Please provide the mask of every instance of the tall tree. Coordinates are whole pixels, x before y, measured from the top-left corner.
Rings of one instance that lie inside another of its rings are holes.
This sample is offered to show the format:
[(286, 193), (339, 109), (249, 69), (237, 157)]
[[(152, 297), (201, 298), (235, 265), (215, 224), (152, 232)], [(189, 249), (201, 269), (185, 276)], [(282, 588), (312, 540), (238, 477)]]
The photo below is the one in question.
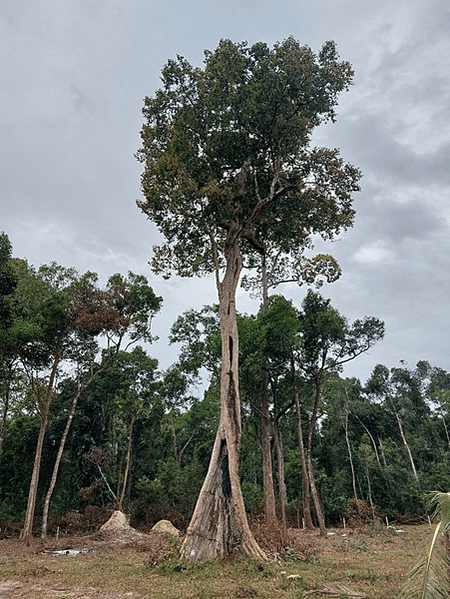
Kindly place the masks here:
[[(97, 289), (97, 275), (89, 272), (81, 276), (73, 269), (68, 269), (53, 263), (48, 266), (41, 266), (36, 275), (28, 278), (33, 282), (36, 277), (40, 283), (41, 295), (36, 298), (36, 319), (39, 325), (39, 332), (25, 348), (21, 355), (21, 360), (27, 373), (41, 422), (36, 449), (25, 520), (21, 537), (28, 546), (31, 542), (43, 445), (56, 381), (61, 369), (75, 368), (81, 378), (86, 377), (81, 386), (85, 389), (94, 379), (94, 359), (99, 349), (95, 338), (104, 333), (108, 341), (108, 349), (112, 351), (111, 343), (116, 343), (129, 333), (132, 340), (148, 333), (149, 310), (159, 306), (160, 298), (156, 298), (152, 289), (143, 284), (142, 277), (130, 274), (132, 284), (127, 285), (121, 274), (110, 278), (108, 292)], [(74, 414), (69, 419), (61, 443), (46, 501), (43, 534), (45, 538), (48, 508), (69, 426)], [(72, 405), (73, 412), (80, 393), (76, 393)]]
[(118, 391), (117, 404), (120, 427), (125, 433), (127, 446), (124, 472), (119, 468), (117, 491), (118, 509), (122, 510), (126, 490), (131, 466), (131, 450), (133, 438), (133, 429), (136, 420), (148, 411), (152, 396), (152, 389), (155, 385), (154, 378), (157, 365), (157, 360), (150, 358), (141, 347), (137, 346), (130, 352), (121, 352), (118, 367), (121, 372), (123, 381), (122, 389)]
[(245, 392), (245, 397), (252, 413), (255, 435), (262, 452), (264, 509), (266, 523), (270, 526), (277, 524), (276, 506), (272, 457), (272, 437), (278, 457), (280, 512), (285, 525), (284, 476), (281, 452), (282, 447), (279, 422), (292, 405), (292, 397), (286, 401), (285, 393), (280, 392), (281, 384), (284, 380), (290, 359), (290, 348), (295, 344), (295, 337), (299, 326), (295, 308), (283, 296), (273, 296), (267, 299), (267, 306), (254, 317), (239, 317), (238, 322), (242, 363), (241, 386)]
[(290, 358), (292, 381), (292, 388), (296, 417), (297, 433), (300, 457), (302, 473), (303, 507), (303, 512), (304, 526), (309, 529), (315, 528), (314, 527), (311, 514), (310, 497), (310, 486), (305, 451), (305, 446), (303, 438), (302, 423), (302, 412), (299, 398), (297, 380), (294, 352), (294, 348), (291, 348)]
[[(48, 298), (48, 290), (44, 281), (26, 261), (11, 257), (11, 247), (7, 248), (8, 241), (3, 237), (4, 257), (9, 256), (8, 261), (3, 263), (3, 325), (0, 329), (0, 385), (3, 397), (3, 415), (0, 436), (0, 447), (3, 452), (3, 442), (10, 403), (12, 396), (18, 397), (26, 386), (25, 380), (32, 382), (30, 364), (43, 366), (45, 353), (42, 341), (43, 325), (43, 319), (39, 309), (44, 298)], [(15, 280), (15, 284), (11, 288), (12, 276)], [(9, 287), (10, 293), (6, 293)]]
[(182, 57), (169, 61), (162, 72), (163, 87), (145, 101), (141, 148), (137, 157), (145, 166), (142, 178), (142, 190), (145, 197), (138, 205), (165, 237), (165, 244), (155, 249), (153, 267), (156, 272), (189, 276), (214, 272), (218, 294), (222, 344), (221, 391), (221, 418), (208, 472), (181, 551), (190, 560), (224, 556), (238, 546), (245, 555), (264, 558), (248, 526), (239, 480), (239, 458), (241, 431), (238, 371), (238, 338), (235, 301), (237, 288), (244, 262), (265, 254), (269, 245), (285, 256), (296, 258), (302, 254), (307, 239), (315, 233), (330, 238), (353, 224), (352, 193), (358, 190), (359, 171), (341, 159), (337, 150), (309, 147), (314, 127), (334, 118), (338, 95), (351, 84), (353, 73), (348, 62), (340, 62), (334, 42), (326, 42), (317, 55), (291, 37), (271, 48), (262, 42), (252, 45), (222, 40), (215, 51), (206, 51), (204, 68), (195, 68)]
[[(125, 339), (127, 348), (133, 343), (140, 341), (152, 341), (151, 327), (152, 319), (161, 306), (162, 299), (154, 294), (145, 277), (129, 272), (127, 278), (117, 273), (109, 279), (105, 291), (96, 287), (96, 276), (89, 275), (82, 278), (77, 292), (78, 298), (76, 327), (83, 333), (85, 348), (90, 346), (90, 351), (85, 351), (77, 354), (76, 366), (78, 382), (78, 389), (73, 398), (70, 411), (60, 443), (49, 487), (45, 498), (42, 523), (42, 540), (46, 539), (50, 501), (53, 493), (64, 448), (79, 398), (82, 394), (96, 378), (113, 364)], [(95, 359), (99, 351), (95, 338), (99, 336), (107, 339), (108, 348), (99, 363)], [(135, 402), (130, 401), (131, 410), (134, 414)], [(133, 419), (129, 439), (129, 447), (131, 445)], [(136, 399), (135, 393), (130, 392), (132, 398)], [(124, 497), (119, 502), (120, 510)], [(138, 377), (136, 373), (136, 385)]]
[(351, 325), (332, 307), (329, 299), (325, 299), (318, 293), (309, 290), (302, 303), (302, 311), (300, 315), (300, 329), (299, 362), (304, 374), (314, 385), (314, 401), (310, 420), (307, 441), (307, 459), (309, 480), (317, 517), (319, 521), (320, 532), (321, 536), (326, 536), (325, 520), (315, 482), (312, 455), (312, 442), (318, 414), (325, 374), (330, 371), (337, 370), (344, 364), (354, 359), (365, 352), (384, 336), (384, 323), (375, 317), (366, 317), (361, 320), (355, 320)]
[(380, 364), (376, 365), (366, 385), (367, 392), (374, 397), (380, 398), (391, 411), (395, 417), (403, 444), (416, 482), (419, 486), (419, 476), (410, 443), (407, 438), (405, 430), (405, 422), (410, 424), (410, 428), (414, 430), (419, 428), (423, 419), (429, 416), (430, 410), (425, 401), (425, 385), (428, 379), (426, 371), (431, 367), (425, 362), (419, 362), (414, 372), (403, 366), (390, 369)]
[(53, 264), (48, 267), (41, 267), (38, 273), (34, 276), (29, 277), (30, 282), (37, 277), (41, 283), (41, 295), (37, 298), (36, 319), (39, 323), (39, 333), (26, 348), (25, 352), (21, 356), (38, 413), (40, 417), (40, 429), (35, 453), (33, 470), (31, 479), (26, 513), (21, 538), (27, 545), (31, 544), (33, 523), (35, 510), (43, 444), (56, 380), (60, 365), (66, 354), (76, 350), (71, 346), (74, 341), (73, 335), (76, 318), (73, 300), (73, 285), (76, 280), (76, 272), (72, 269), (66, 269)]

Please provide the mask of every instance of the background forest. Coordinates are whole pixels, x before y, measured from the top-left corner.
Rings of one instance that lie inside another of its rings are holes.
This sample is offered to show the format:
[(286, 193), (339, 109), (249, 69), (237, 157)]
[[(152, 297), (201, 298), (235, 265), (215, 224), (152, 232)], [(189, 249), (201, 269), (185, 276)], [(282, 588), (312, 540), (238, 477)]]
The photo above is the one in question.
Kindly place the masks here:
[[(142, 275), (112, 275), (105, 287), (100, 287), (95, 273), (83, 274), (53, 264), (36, 269), (13, 256), (11, 243), (4, 232), (0, 238), (0, 381), (2, 418), (0, 436), (0, 521), (23, 522), (30, 513), (41, 523), (51, 532), (69, 511), (86, 515), (106, 506), (123, 507), (136, 526), (147, 528), (163, 517), (182, 527), (188, 524), (208, 466), (219, 416), (220, 336), (218, 310), (214, 305), (183, 313), (173, 324), (170, 341), (180, 347), (178, 361), (163, 372), (151, 350), (151, 323), (163, 303)], [(412, 521), (425, 515), (424, 494), (429, 491), (447, 491), (450, 487), (450, 374), (422, 360), (415, 367), (375, 365), (368, 382), (342, 377), (342, 364), (372, 347), (384, 334), (384, 324), (372, 316), (350, 323), (319, 292), (309, 289), (298, 307), (280, 295), (272, 296), (264, 312), (238, 315), (243, 429), (240, 470), (244, 500), (248, 513), (263, 514), (269, 493), (275, 494), (278, 518), (294, 526), (309, 525), (309, 510), (315, 526), (322, 507), (326, 525), (339, 524), (343, 519), (379, 517)], [(308, 488), (317, 488), (318, 504), (308, 497)], [(262, 440), (267, 427), (271, 434), (268, 450)]]

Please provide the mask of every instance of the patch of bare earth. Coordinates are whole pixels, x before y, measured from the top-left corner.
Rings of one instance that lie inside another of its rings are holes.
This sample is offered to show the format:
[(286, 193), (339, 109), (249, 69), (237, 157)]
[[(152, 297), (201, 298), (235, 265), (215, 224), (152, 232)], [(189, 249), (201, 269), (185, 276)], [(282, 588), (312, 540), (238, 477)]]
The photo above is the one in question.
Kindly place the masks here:
[(98, 554), (105, 556), (109, 554), (111, 560), (116, 560), (118, 555), (125, 560), (144, 551), (146, 563), (153, 564), (171, 553), (173, 548), (169, 540), (178, 535), (179, 531), (168, 522), (163, 521), (147, 534), (138, 531), (130, 526), (124, 514), (120, 512), (115, 512), (95, 535), (65, 537), (44, 546), (38, 541), (31, 547), (25, 547), (23, 543), (15, 539), (0, 540), (0, 599), (139, 599), (143, 596), (133, 591), (106, 591), (93, 584), (89, 585), (64, 582), (58, 579), (64, 578), (65, 560), (88, 560)]
[[(140, 599), (164, 595), (164, 589), (169, 579), (156, 573), (152, 566), (171, 554), (176, 530), (163, 524), (146, 535), (130, 527), (124, 515), (117, 515), (95, 534), (87, 536), (67, 536), (58, 540), (53, 539), (44, 547), (37, 539), (33, 547), (27, 548), (16, 539), (0, 540), (0, 599)], [(427, 527), (405, 527), (405, 531), (360, 529), (330, 529), (328, 538), (320, 538), (317, 530), (311, 531), (292, 529), (283, 534), (277, 530), (271, 531), (260, 525), (254, 527), (256, 538), (271, 559), (277, 562), (284, 558), (296, 560), (282, 568), (287, 570), (285, 578), (280, 577), (276, 584), (282, 587), (271, 596), (282, 597), (298, 588), (315, 589), (330, 596), (332, 591), (343, 594), (342, 588), (362, 591), (361, 597), (380, 598), (397, 596), (397, 590), (402, 581), (399, 577), (399, 564), (401, 560), (401, 579), (405, 576), (416, 558), (419, 545), (428, 535)], [(216, 597), (270, 596), (260, 589), (256, 595), (250, 595), (241, 589), (247, 589), (247, 578), (233, 595), (212, 594)], [(177, 597), (193, 597), (192, 590), (181, 588), (191, 582), (180, 577), (177, 581), (178, 591)], [(306, 577), (314, 576), (315, 562), (321, 567), (320, 579), (308, 581)], [(301, 577), (308, 586), (302, 588)], [(291, 571), (301, 576), (290, 576)]]

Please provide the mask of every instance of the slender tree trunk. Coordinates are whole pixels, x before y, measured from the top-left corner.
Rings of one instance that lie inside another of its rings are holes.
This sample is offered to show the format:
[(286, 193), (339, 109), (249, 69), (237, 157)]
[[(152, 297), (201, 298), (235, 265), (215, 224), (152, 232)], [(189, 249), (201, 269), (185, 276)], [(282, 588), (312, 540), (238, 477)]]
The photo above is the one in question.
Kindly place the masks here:
[(171, 411), (170, 415), (170, 419), (173, 433), (173, 452), (174, 458), (177, 464), (180, 465), (179, 460), (177, 448), (177, 439), (175, 427), (173, 418), (173, 414)]
[(41, 422), (37, 445), (35, 455), (34, 463), (27, 504), (27, 508), (23, 530), (20, 537), (28, 547), (31, 545), (32, 537), (32, 532), (36, 502), (37, 490), (38, 486), (43, 444), (46, 430), (53, 391), (53, 387), (57, 370), (60, 360), (60, 353), (58, 352), (55, 357), (47, 388), (46, 397), (42, 410), (40, 410)]
[(291, 350), (291, 366), (292, 378), (293, 394), (296, 416), (298, 438), (299, 450), (301, 460), (302, 476), (303, 498), (303, 514), (305, 527), (308, 529), (313, 529), (314, 527), (311, 514), (310, 499), (309, 480), (305, 455), (301, 418), (301, 408), (299, 400), (296, 379), (295, 363), (293, 353)]
[(178, 456), (177, 464), (181, 469), (181, 462), (183, 454), (186, 449), (192, 441), (198, 429), (197, 425), (193, 430), (189, 438), (179, 451)]
[(347, 390), (345, 389), (346, 400), (345, 403), (345, 413), (343, 417), (343, 424), (345, 433), (345, 437), (349, 456), (349, 460), (351, 469), (352, 477), (352, 481), (354, 494), (355, 504), (357, 507), (357, 500), (356, 479), (354, 466), (350, 443), (349, 441), (348, 426), (349, 404)]
[(78, 400), (80, 396), (97, 377), (102, 372), (110, 365), (111, 361), (110, 358), (100, 369), (92, 373), (88, 380), (79, 388), (72, 401), (71, 409), (60, 443), (52, 474), (52, 476), (45, 500), (44, 505), (42, 525), (41, 536), (43, 542), (45, 542), (47, 537), (48, 518), (50, 501), (55, 487), (63, 452), (71, 424), (73, 420), (77, 405)]
[(394, 404), (391, 399), (391, 405), (393, 410), (396, 417), (400, 432), (404, 445), (406, 449), (413, 472), (416, 482), (419, 483), (419, 481), (416, 469), (411, 450), (404, 434), (403, 427), (397, 411)]
[(382, 440), (379, 436), (378, 439), (378, 440), (382, 456), (383, 460), (384, 468), (387, 468), (387, 463), (385, 454)]
[(348, 419), (349, 418), (345, 417), (345, 435), (348, 452), (349, 456), (349, 460), (351, 469), (352, 477), (352, 481), (354, 496), (355, 501), (357, 502), (356, 478), (351, 449), (348, 433)]
[(315, 401), (310, 423), (308, 434), (307, 449), (308, 458), (307, 460), (310, 485), (314, 503), (316, 514), (319, 524), (320, 536), (326, 536), (326, 532), (325, 521), (317, 489), (315, 483), (312, 458), (312, 438), (317, 418), (317, 414), (320, 395), (321, 381), (317, 378), (315, 382), (316, 386)]
[(368, 491), (369, 501), (371, 508), (373, 520), (375, 520), (375, 515), (376, 515), (375, 511), (375, 507), (373, 503), (372, 495), (372, 491), (370, 478), (368, 465), (368, 461), (366, 459), (365, 465), (365, 469), (366, 477), (368, 485)]
[(119, 501), (117, 496), (113, 491), (107, 480), (105, 475), (102, 470), (98, 462), (97, 464), (96, 464), (102, 479), (111, 495), (113, 498), (116, 505), (118, 505)]
[[(261, 414), (262, 418), (261, 431), (261, 441), (263, 465), (263, 483), (264, 505), (265, 520), (267, 525), (272, 527), (277, 525), (276, 505), (273, 472), (271, 441), (271, 428), (269, 407), (270, 403), (269, 386), (269, 376), (266, 368), (261, 368)], [(263, 255), (261, 259), (262, 273), (262, 285), (263, 301), (261, 309), (263, 313), (268, 309), (269, 303), (267, 274), (265, 264), (265, 258)]]
[(226, 248), (226, 270), (222, 281), (218, 281), (218, 269), (216, 265), (216, 275), (218, 287), (222, 348), (221, 391), (221, 414), (209, 468), (196, 505), (181, 551), (187, 560), (191, 561), (209, 558), (213, 559), (225, 556), (234, 550), (238, 550), (245, 555), (259, 559), (266, 559), (265, 555), (256, 542), (248, 524), (239, 479), (239, 460), (241, 433), (240, 404), (238, 378), (238, 338), (235, 302), (236, 289), (242, 267), (237, 228), (232, 226), (228, 232)]
[(441, 416), (443, 423), (444, 429), (446, 434), (447, 442), (450, 450), (450, 439), (447, 426), (445, 420), (444, 414), (442, 409), (442, 405), (440, 404), (439, 403), (439, 408)]
[[(363, 423), (357, 415), (356, 416), (356, 417), (360, 423), (363, 428), (364, 428), (368, 435), (371, 440), (374, 450), (379, 467), (382, 469), (382, 467), (379, 456), (376, 444), (372, 434), (371, 434), (369, 430)], [(386, 462), (384, 458), (385, 467), (386, 466)], [(380, 442), (380, 449), (381, 447), (381, 440)]]
[(81, 393), (81, 389), (73, 398), (71, 409), (60, 443), (53, 471), (51, 480), (44, 504), (41, 537), (43, 542), (45, 542), (47, 537), (47, 531), (49, 508), (51, 497), (55, 487), (60, 464), (65, 444), (74, 415), (78, 399)]
[(284, 533), (286, 532), (287, 526), (286, 510), (287, 506), (287, 496), (284, 473), (284, 457), (279, 424), (279, 420), (275, 417), (273, 426), (274, 432), (274, 437), (276, 453), (277, 453), (278, 471), (279, 497), (280, 505), (281, 519)]
[[(123, 452), (121, 452), (120, 457), (118, 473), (117, 482), (116, 492), (116, 496), (119, 497), (120, 495), (120, 491), (122, 475), (123, 457)], [(117, 503), (116, 507), (118, 510), (118, 500)]]
[(129, 473), (131, 460), (131, 451), (133, 430), (134, 420), (134, 414), (131, 419), (129, 434), (128, 440), (127, 453), (126, 464), (123, 483), (122, 490), (119, 501), (118, 509), (122, 512), (122, 507)]
[(262, 387), (261, 410), (262, 414), (261, 435), (261, 440), (263, 464), (263, 481), (265, 521), (268, 526), (274, 526), (278, 523), (276, 512), (276, 504), (274, 487), (271, 443), (271, 431), (269, 407), (269, 387), (268, 374), (266, 369), (261, 369), (262, 383)]

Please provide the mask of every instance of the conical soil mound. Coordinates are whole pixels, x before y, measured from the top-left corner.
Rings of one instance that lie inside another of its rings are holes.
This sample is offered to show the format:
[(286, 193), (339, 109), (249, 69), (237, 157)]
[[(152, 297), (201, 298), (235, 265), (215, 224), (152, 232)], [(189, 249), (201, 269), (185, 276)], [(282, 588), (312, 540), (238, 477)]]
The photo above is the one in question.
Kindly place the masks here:
[(138, 539), (143, 539), (148, 536), (139, 532), (129, 525), (128, 521), (124, 513), (120, 511), (115, 511), (107, 522), (100, 527), (99, 534), (104, 538), (112, 538), (116, 541), (128, 541)]

